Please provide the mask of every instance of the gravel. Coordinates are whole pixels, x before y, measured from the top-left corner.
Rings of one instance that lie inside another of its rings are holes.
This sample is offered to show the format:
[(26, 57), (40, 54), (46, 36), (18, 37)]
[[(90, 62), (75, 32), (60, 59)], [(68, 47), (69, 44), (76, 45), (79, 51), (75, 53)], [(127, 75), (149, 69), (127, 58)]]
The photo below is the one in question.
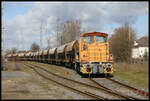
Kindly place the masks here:
[(28, 73), (19, 71), (7, 72), (9, 71), (3, 71), (2, 74), (2, 78), (11, 78), (9, 77), (14, 78), (19, 78), (17, 77), (21, 78), (28, 77), (30, 76)]

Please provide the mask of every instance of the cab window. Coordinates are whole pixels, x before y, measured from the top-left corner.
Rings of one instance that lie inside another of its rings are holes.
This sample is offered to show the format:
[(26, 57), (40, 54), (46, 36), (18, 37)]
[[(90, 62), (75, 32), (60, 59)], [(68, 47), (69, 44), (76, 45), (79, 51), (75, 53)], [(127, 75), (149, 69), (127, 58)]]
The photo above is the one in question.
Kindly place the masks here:
[(106, 42), (106, 37), (104, 36), (96, 36), (96, 42), (97, 42), (101, 43)]
[(94, 43), (94, 36), (88, 36), (84, 37), (84, 42), (87, 43)]

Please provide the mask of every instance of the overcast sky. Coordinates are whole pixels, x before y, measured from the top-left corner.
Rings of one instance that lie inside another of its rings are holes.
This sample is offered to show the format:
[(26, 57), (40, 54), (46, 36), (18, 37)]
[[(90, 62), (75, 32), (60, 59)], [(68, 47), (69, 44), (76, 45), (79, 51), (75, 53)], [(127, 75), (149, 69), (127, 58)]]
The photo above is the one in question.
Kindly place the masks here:
[(40, 26), (42, 21), (44, 27), (42, 32), (43, 36), (43, 48), (47, 47), (47, 40), (46, 42), (47, 37), (51, 37), (51, 46), (54, 47), (56, 42), (55, 41), (55, 36), (57, 25), (57, 16), (58, 18), (57, 8), (60, 7), (60, 23), (64, 23), (64, 22), (72, 19), (75, 20), (80, 20), (82, 23), (82, 29), (86, 30), (104, 32), (110, 34), (108, 35), (112, 35), (114, 29), (119, 27), (126, 22), (130, 22), (130, 23), (135, 30), (136, 28), (137, 34), (137, 38), (139, 38), (143, 36), (148, 35), (148, 2), (3, 2), (3, 19), (2, 19), (4, 27), (6, 28), (5, 33), (5, 48), (10, 49), (13, 47), (16, 47), (21, 50), (26, 50), (30, 49), (31, 44), (34, 42), (38, 43), (40, 46)]

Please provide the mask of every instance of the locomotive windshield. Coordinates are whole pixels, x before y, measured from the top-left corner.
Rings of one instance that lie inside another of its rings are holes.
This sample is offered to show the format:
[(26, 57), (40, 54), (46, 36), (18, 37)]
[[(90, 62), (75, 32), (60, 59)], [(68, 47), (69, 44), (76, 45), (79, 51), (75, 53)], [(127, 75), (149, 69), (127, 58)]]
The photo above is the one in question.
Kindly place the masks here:
[(96, 42), (97, 42), (101, 43), (106, 42), (106, 37), (104, 36), (96, 36)]
[(94, 36), (88, 36), (84, 37), (84, 42), (87, 43), (94, 43)]

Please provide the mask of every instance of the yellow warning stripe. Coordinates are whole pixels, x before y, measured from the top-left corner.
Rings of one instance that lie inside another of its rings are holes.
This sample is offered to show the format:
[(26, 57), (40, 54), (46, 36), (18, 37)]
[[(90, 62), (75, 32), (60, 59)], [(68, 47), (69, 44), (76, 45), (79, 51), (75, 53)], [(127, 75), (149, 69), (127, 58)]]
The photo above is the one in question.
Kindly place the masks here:
[(83, 64), (83, 68), (86, 69), (86, 68)]
[(111, 74), (113, 71), (113, 66), (111, 64)]
[[(113, 71), (112, 65), (108, 68), (111, 68), (111, 72)], [(105, 67), (104, 72), (105, 73), (111, 73), (109, 72), (107, 72)]]
[(86, 73), (87, 71), (87, 67), (86, 69), (85, 65), (83, 65), (83, 69), (84, 69)]
[(82, 71), (85, 72), (86, 72), (85, 69), (81, 68)]
[(86, 73), (86, 71), (82, 70), (81, 71), (82, 73)]
[(87, 73), (86, 67), (83, 65), (83, 67), (81, 67), (81, 71), (85, 73)]
[(81, 68), (80, 71), (84, 73), (84, 72)]
[(83, 68), (82, 68), (86, 73), (87, 71), (87, 70)]

